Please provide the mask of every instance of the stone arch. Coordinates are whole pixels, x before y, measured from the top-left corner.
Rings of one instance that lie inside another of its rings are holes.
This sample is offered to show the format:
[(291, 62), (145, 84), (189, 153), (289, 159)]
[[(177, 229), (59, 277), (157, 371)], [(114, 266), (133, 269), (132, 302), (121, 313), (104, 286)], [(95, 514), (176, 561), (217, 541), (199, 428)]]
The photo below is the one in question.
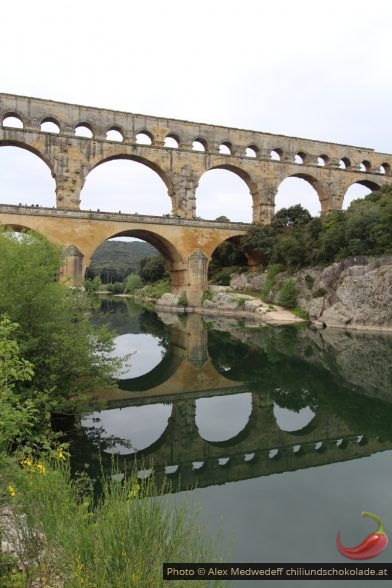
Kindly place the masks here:
[[(56, 118), (49, 116), (44, 116), (40, 122), (40, 131), (43, 132), (47, 132), (51, 133), (60, 134), (61, 132), (61, 127), (59, 122)], [(57, 127), (56, 130), (47, 130), (43, 129), (43, 125), (48, 124), (48, 123)]]
[(296, 178), (304, 180), (316, 191), (321, 207), (321, 213), (327, 212), (330, 208), (329, 197), (328, 193), (324, 185), (315, 177), (309, 174), (305, 173), (295, 173), (287, 176), (283, 178), (278, 187), (278, 189), (285, 180), (289, 178)]
[(5, 146), (17, 147), (26, 150), (40, 158), (49, 168), (51, 173), (52, 177), (55, 177), (55, 162), (46, 155), (48, 154), (41, 151), (35, 147), (27, 143), (21, 141), (15, 140), (0, 140), (0, 147)]
[[(251, 177), (250, 174), (241, 168), (230, 164), (218, 164), (220, 165), (215, 165), (206, 169), (200, 177), (199, 182), (207, 172), (217, 170), (224, 170), (232, 173), (244, 182), (249, 191), (249, 218), (247, 219), (230, 218), (230, 212), (228, 215), (231, 221), (240, 220), (244, 222), (250, 222), (253, 217), (253, 212), (257, 206), (259, 194), (257, 185)], [(225, 213), (225, 211), (220, 211), (215, 218)], [(217, 180), (216, 186), (219, 191), (219, 184)], [(196, 191), (196, 203), (197, 201), (198, 194)]]
[(96, 160), (93, 164), (88, 170), (85, 176), (85, 179), (90, 172), (97, 167), (107, 162), (121, 159), (124, 160), (131, 160), (146, 166), (152, 170), (157, 173), (167, 187), (168, 191), (173, 190), (173, 185), (167, 172), (161, 167), (150, 159), (143, 157), (126, 153), (121, 153), (114, 155), (101, 158), (103, 159)]
[[(5, 172), (5, 178), (3, 175), (2, 184), (6, 183), (7, 195), (7, 202), (15, 204), (25, 204), (34, 205), (38, 202), (43, 206), (50, 207), (54, 206), (56, 202), (57, 179), (55, 171), (56, 162), (38, 148), (17, 140), (0, 140), (0, 162)], [(23, 175), (13, 172), (18, 161), (21, 168), (25, 170)], [(29, 174), (35, 179), (26, 186), (26, 181), (29, 177)], [(16, 150), (7, 150), (1, 151), (2, 147), (11, 147)], [(26, 151), (30, 154), (35, 157), (27, 156)], [(46, 185), (46, 189), (42, 190), (42, 185)], [(19, 152), (15, 151), (19, 148)]]
[[(343, 196), (342, 204), (342, 208), (345, 209), (350, 205), (353, 200), (362, 198), (366, 197), (368, 193), (364, 191), (363, 187), (371, 191), (370, 192), (378, 190), (380, 187), (380, 185), (373, 181), (366, 178), (360, 178), (348, 184)], [(362, 187), (362, 189), (359, 188)]]
[[(6, 111), (1, 117), (1, 125), (3, 128), (8, 129), (6, 128), (13, 129), (20, 129), (20, 130), (24, 129), (25, 125), (25, 114), (15, 110), (12, 111)], [(4, 121), (8, 118), (14, 118), (18, 120), (21, 124), (23, 126), (19, 127), (7, 126), (4, 127)]]
[(188, 273), (185, 261), (176, 247), (167, 239), (163, 236), (150, 230), (135, 228), (131, 228), (117, 232), (111, 231), (105, 235), (101, 233), (93, 243), (89, 242), (89, 255), (86, 255), (86, 266), (90, 263), (91, 256), (101, 243), (106, 240), (118, 237), (133, 237), (147, 242), (154, 246), (164, 258), (167, 264), (171, 279), (172, 290), (175, 294), (184, 292), (188, 285)]

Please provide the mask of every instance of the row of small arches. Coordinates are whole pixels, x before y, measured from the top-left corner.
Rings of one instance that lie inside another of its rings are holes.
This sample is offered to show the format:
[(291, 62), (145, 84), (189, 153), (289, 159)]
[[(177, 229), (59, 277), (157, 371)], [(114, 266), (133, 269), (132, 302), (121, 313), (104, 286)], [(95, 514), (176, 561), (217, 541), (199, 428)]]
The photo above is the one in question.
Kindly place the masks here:
[[(200, 471), (206, 468), (208, 462), (204, 461), (192, 461), (192, 471)], [(179, 473), (179, 465), (167, 465), (165, 468), (166, 475), (174, 475)], [(243, 461), (246, 463), (252, 463), (256, 461), (257, 457), (255, 452), (244, 454)], [(272, 460), (280, 459), (280, 449), (272, 449), (268, 452), (267, 457)], [(321, 453), (326, 450), (327, 446), (323, 441), (315, 442), (314, 449), (316, 452)], [(349, 443), (347, 439), (341, 438), (336, 441), (336, 447), (340, 449), (346, 449)], [(222, 467), (230, 465), (230, 457), (221, 457), (217, 459), (218, 465)], [(363, 435), (358, 435), (355, 439), (356, 443), (361, 446), (368, 444), (368, 439)], [(298, 455), (302, 453), (302, 449), (301, 445), (295, 445), (291, 448), (294, 455)], [(148, 477), (152, 470), (142, 470), (140, 473), (140, 477)], [(238, 456), (236, 456), (236, 461), (238, 460)]]
[[(301, 151), (294, 155), (294, 160), (290, 161), (290, 158), (284, 158), (284, 152), (280, 147), (264, 153), (264, 157), (273, 161), (280, 161), (284, 160), (285, 163), (294, 163), (298, 165), (311, 164), (322, 167), (330, 165), (330, 158), (324, 154), (314, 157)], [(389, 163), (384, 162), (376, 168), (372, 166), (371, 162), (367, 160), (363, 160), (359, 165), (355, 166), (348, 157), (344, 157), (339, 160), (338, 165), (340, 169), (354, 169), (358, 171), (385, 174), (389, 175), (391, 172), (391, 167)], [(58, 122), (51, 118), (46, 118), (41, 121), (40, 128), (41, 132), (56, 134), (60, 134), (61, 130)], [(2, 123), (3, 128), (11, 128), (24, 129), (23, 121), (19, 117), (12, 114), (4, 117)], [(92, 139), (94, 137), (92, 127), (87, 123), (81, 123), (75, 126), (75, 136)], [(112, 127), (106, 131), (106, 140), (120, 143), (124, 141), (124, 136), (119, 127)], [(143, 131), (136, 134), (135, 139), (136, 143), (142, 145), (154, 145), (154, 140), (152, 134), (147, 131)], [(169, 134), (164, 140), (164, 148), (176, 149), (180, 147), (180, 141), (179, 137), (173, 134)], [(208, 145), (206, 141), (200, 137), (192, 141), (192, 150), (202, 152), (208, 152)], [(233, 156), (233, 145), (228, 141), (219, 144), (219, 154)], [(245, 157), (252, 158), (257, 158), (260, 154), (260, 150), (254, 145), (249, 145), (244, 152)]]

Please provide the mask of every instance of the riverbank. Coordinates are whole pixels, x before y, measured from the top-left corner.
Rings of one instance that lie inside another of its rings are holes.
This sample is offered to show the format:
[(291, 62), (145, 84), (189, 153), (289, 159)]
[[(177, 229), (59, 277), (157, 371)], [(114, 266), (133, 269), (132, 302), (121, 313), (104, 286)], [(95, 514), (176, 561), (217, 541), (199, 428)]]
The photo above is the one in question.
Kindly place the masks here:
[(291, 311), (275, 304), (266, 303), (259, 298), (246, 294), (231, 291), (229, 287), (221, 286), (210, 286), (207, 295), (200, 306), (194, 307), (184, 307), (178, 305), (178, 297), (169, 293), (164, 294), (156, 303), (155, 307), (157, 311), (186, 312), (192, 312), (203, 315), (250, 318), (262, 323), (279, 325), (307, 322), (306, 318), (297, 316)]

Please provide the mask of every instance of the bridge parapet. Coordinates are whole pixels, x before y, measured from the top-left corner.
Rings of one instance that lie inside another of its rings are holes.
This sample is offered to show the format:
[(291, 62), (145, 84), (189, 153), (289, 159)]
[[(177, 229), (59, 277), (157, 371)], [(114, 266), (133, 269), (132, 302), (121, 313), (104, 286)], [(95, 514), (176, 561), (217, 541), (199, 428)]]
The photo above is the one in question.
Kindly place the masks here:
[[(392, 155), (375, 152), (373, 149), (201, 123), (115, 111), (1, 93), (0, 98), (0, 145), (14, 145), (28, 149), (42, 158), (49, 166), (56, 182), (57, 208), (79, 209), (81, 192), (87, 175), (97, 165), (114, 158), (129, 158), (144, 164), (156, 171), (165, 183), (172, 202), (172, 213), (188, 219), (196, 217), (196, 191), (198, 182), (203, 173), (211, 169), (222, 168), (234, 172), (246, 182), (253, 199), (253, 222), (269, 223), (274, 212), (274, 199), (280, 183), (287, 177), (300, 177), (309, 182), (315, 189), (319, 197), (322, 212), (341, 208), (344, 195), (350, 185), (360, 183), (373, 190), (391, 181)], [(44, 132), (42, 125), (48, 121), (57, 125), (58, 133)], [(6, 120), (9, 116), (18, 118), (22, 128), (9, 128)], [(74, 136), (80, 127), (88, 129), (92, 137)], [(141, 134), (148, 138), (150, 145), (140, 143)], [(111, 131), (116, 131), (121, 140), (112, 140)]]

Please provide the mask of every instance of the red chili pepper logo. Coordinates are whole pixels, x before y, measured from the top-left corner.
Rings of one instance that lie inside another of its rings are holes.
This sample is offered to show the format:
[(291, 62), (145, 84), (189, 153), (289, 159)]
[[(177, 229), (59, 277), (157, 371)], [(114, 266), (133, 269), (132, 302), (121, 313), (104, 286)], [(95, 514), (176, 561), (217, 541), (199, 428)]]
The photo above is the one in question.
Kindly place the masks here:
[(367, 512), (362, 512), (362, 516), (367, 516), (374, 519), (378, 523), (378, 528), (376, 532), (372, 533), (366, 538), (363, 541), (360, 545), (352, 548), (347, 548), (342, 545), (340, 541), (340, 531), (337, 536), (337, 547), (340, 553), (347, 558), (357, 560), (361, 560), (373, 558), (379, 555), (386, 547), (388, 543), (388, 539), (382, 523), (380, 519), (377, 515)]

